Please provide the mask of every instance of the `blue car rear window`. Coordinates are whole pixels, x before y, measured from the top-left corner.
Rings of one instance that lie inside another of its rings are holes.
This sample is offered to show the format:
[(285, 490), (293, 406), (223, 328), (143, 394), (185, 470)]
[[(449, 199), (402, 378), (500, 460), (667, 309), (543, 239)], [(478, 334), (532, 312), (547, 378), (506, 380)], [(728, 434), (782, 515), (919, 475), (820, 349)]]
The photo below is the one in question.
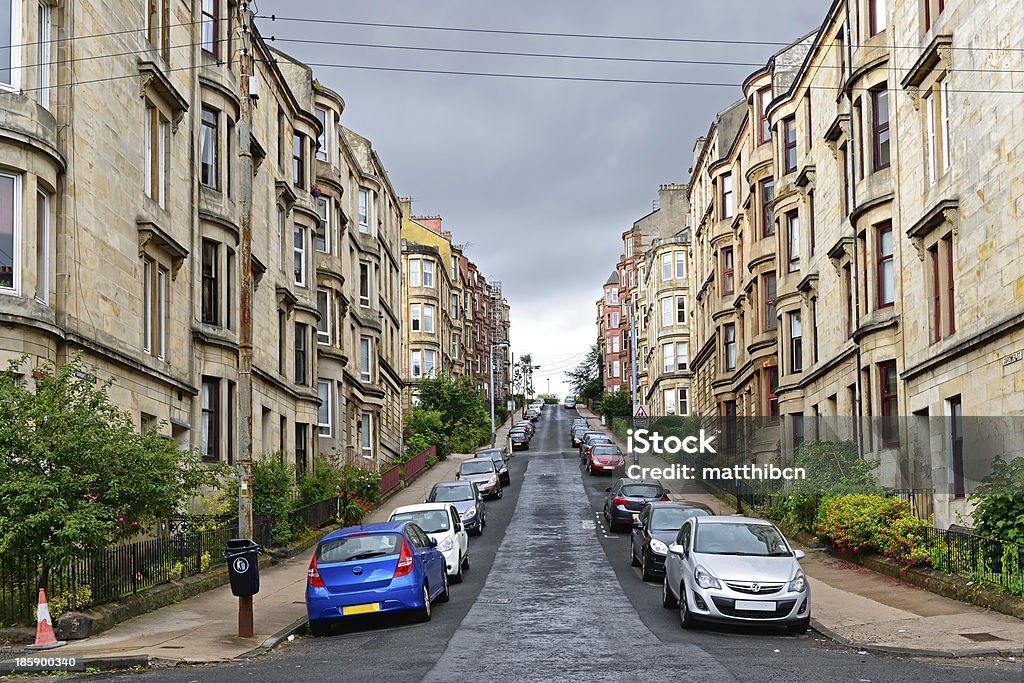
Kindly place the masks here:
[(396, 555), (400, 552), (403, 539), (402, 534), (373, 534), (348, 536), (324, 542), (320, 544), (317, 550), (317, 562), (330, 563), (354, 561)]

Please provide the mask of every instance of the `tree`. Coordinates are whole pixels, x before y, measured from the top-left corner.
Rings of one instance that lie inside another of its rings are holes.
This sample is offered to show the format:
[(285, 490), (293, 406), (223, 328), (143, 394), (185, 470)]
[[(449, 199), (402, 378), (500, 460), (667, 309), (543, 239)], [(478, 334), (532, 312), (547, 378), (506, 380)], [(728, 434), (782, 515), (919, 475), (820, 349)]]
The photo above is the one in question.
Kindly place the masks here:
[(29, 357), (11, 360), (0, 378), (0, 476), (0, 556), (13, 554), (40, 562), (40, 586), (47, 584), (49, 568), (106, 548), (117, 541), (135, 535), (148, 524), (180, 512), (183, 503), (203, 485), (215, 483), (220, 468), (205, 466), (195, 452), (179, 452), (174, 441), (161, 437), (153, 428), (139, 434), (129, 413), (120, 411), (107, 395), (113, 379), (100, 383), (78, 355), (59, 368), (47, 363), (33, 373), (34, 386), (18, 373)]
[(600, 400), (603, 390), (603, 366), (601, 350), (599, 345), (595, 344), (591, 347), (583, 361), (574, 369), (566, 372), (573, 395), (581, 399), (595, 401)]
[(414, 407), (404, 423), (404, 439), (406, 447), (406, 456), (411, 457), (420, 453), (433, 445), (437, 445), (437, 452), (438, 458), (443, 459), (448, 455), (446, 445), (447, 436), (444, 425), (442, 412), (426, 408), (421, 404)]
[(631, 397), (625, 392), (620, 390), (604, 396), (599, 405), (599, 411), (610, 417), (628, 417), (632, 415), (632, 404)]
[(446, 375), (440, 375), (422, 380), (417, 386), (421, 408), (427, 411), (435, 411), (441, 414), (443, 437), (444, 454), (468, 452), (490, 440), (490, 420), (489, 413), (480, 394), (476, 390), (471, 379), (465, 376), (456, 378)]

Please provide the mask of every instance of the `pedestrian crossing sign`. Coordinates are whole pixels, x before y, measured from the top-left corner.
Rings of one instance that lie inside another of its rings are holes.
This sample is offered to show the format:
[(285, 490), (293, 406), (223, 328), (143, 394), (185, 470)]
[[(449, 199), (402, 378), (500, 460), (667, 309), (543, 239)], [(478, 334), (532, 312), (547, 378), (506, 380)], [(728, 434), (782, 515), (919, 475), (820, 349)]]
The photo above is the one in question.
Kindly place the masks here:
[(641, 405), (637, 407), (637, 408), (634, 414), (633, 421), (633, 428), (647, 427), (649, 423), (649, 415), (645, 406)]

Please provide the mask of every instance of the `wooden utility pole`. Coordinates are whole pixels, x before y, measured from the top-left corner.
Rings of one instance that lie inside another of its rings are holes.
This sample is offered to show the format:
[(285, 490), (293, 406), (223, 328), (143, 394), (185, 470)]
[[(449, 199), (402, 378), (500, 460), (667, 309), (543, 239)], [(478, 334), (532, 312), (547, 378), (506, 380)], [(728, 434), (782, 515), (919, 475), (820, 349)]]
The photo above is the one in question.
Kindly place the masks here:
[[(253, 161), (251, 151), (252, 109), (253, 105), (251, 80), (255, 66), (252, 56), (250, 1), (242, 0), (238, 4), (240, 33), (238, 62), (240, 74), (240, 114), (237, 128), (238, 132), (240, 194), (239, 207), (240, 251), (239, 373), (237, 442), (239, 447), (238, 463), (239, 494), (238, 499), (239, 537), (252, 539), (253, 533), (252, 487), (252, 391), (253, 314), (252, 237), (253, 189)], [(239, 596), (238, 637), (250, 638), (254, 635), (253, 596)]]

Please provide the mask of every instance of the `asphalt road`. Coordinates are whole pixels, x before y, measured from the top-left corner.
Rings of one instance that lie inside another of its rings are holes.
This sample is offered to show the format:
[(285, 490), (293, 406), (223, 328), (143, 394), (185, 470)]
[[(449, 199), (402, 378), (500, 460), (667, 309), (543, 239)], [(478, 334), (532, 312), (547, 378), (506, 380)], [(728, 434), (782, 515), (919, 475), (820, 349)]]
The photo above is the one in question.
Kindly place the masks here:
[(530, 451), (519, 453), (510, 463), (513, 484), (501, 501), (488, 502), (488, 525), (482, 537), (471, 538), (472, 568), (463, 584), (452, 586), (452, 602), (437, 606), (428, 624), (381, 618), (348, 622), (333, 637), (298, 639), (261, 658), (229, 665), (123, 674), (105, 680), (233, 682), (237, 681), (364, 680), (452, 682), (487, 680), (508, 681), (830, 681), (973, 681), (1022, 683), (1022, 664), (983, 660), (929, 660), (866, 655), (831, 645), (812, 632), (798, 637), (781, 630), (717, 627), (683, 632), (675, 611), (661, 608), (660, 584), (643, 582), (628, 560), (628, 533), (608, 533), (599, 514), (609, 479), (585, 474), (567, 440), (568, 419), (576, 413), (549, 406), (540, 422)]

